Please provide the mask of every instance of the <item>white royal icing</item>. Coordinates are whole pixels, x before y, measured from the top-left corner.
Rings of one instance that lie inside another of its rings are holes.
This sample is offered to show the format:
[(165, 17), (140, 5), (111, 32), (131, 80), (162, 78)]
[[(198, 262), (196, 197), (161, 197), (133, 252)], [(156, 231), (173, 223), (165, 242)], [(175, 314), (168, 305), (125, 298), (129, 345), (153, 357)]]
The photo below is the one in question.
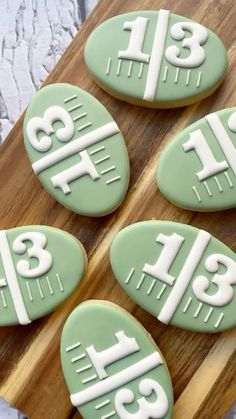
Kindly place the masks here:
[(79, 392), (71, 395), (71, 401), (74, 406), (78, 407), (110, 392), (145, 374), (149, 371), (155, 368), (163, 363), (160, 355), (158, 352), (154, 352), (150, 355), (149, 355), (131, 366), (109, 377), (104, 379), (96, 384), (92, 385), (86, 389)]
[(100, 379), (106, 378), (108, 375), (105, 369), (108, 365), (129, 355), (137, 351), (139, 351), (139, 347), (135, 339), (136, 338), (131, 338), (127, 337), (123, 331), (120, 331), (115, 334), (118, 343), (107, 349), (98, 353), (94, 347), (95, 346), (91, 346), (86, 349), (91, 361), (93, 364)]
[[(64, 127), (58, 128), (56, 131), (56, 135), (59, 141), (65, 142), (71, 139), (73, 135), (75, 130), (73, 121), (70, 116), (68, 112), (63, 108), (59, 106), (52, 106), (47, 109), (42, 117), (35, 117), (31, 118), (27, 124), (26, 129), (27, 134), (29, 141), (34, 148), (35, 149), (40, 152), (46, 152), (51, 148), (52, 144), (52, 139), (48, 136), (55, 132), (53, 125), (54, 122), (59, 121), (63, 123)], [(38, 137), (38, 133), (41, 131), (47, 134), (47, 136), (43, 136), (39, 141)]]
[(17, 316), (19, 323), (23, 325), (28, 324), (31, 322), (28, 315), (24, 302), (18, 282), (17, 276), (15, 270), (14, 265), (8, 243), (7, 236), (5, 231), (0, 231), (0, 251), (3, 265), (7, 281)]
[(127, 50), (120, 50), (118, 53), (118, 57), (121, 59), (125, 59), (139, 61), (148, 63), (149, 61), (150, 55), (142, 52), (143, 45), (149, 19), (144, 17), (138, 17), (133, 21), (125, 21), (122, 29), (131, 31), (130, 39), (129, 44)]
[[(205, 50), (200, 46), (207, 41), (208, 37), (208, 33), (207, 29), (200, 24), (188, 21), (178, 22), (171, 27), (170, 33), (173, 39), (178, 41), (183, 40), (182, 47), (190, 50), (190, 55), (185, 58), (180, 58), (181, 51), (178, 47), (174, 45), (170, 46), (166, 49), (165, 56), (168, 61), (172, 64), (179, 67), (197, 67), (201, 65), (204, 61), (206, 57)], [(185, 37), (185, 31), (190, 31), (193, 35), (190, 37)]]
[(86, 150), (79, 153), (80, 159), (81, 159), (79, 163), (67, 169), (52, 177), (51, 180), (52, 183), (55, 188), (57, 187), (61, 189), (65, 195), (71, 192), (69, 185), (72, 181), (76, 180), (83, 176), (88, 175), (94, 180), (101, 178)]
[(191, 249), (179, 275), (174, 283), (173, 287), (158, 317), (159, 320), (165, 323), (169, 323), (180, 303), (187, 289), (195, 271), (211, 238), (210, 234), (202, 230), (200, 230), (196, 239)]
[(126, 409), (125, 405), (131, 404), (135, 401), (135, 397), (134, 393), (130, 390), (125, 388), (118, 391), (115, 397), (115, 408), (117, 413), (121, 419), (158, 419), (162, 418), (167, 414), (168, 410), (168, 399), (166, 394), (164, 390), (160, 384), (154, 380), (148, 378), (142, 380), (139, 385), (139, 390), (141, 395), (146, 396), (150, 396), (154, 393), (156, 397), (156, 400), (152, 402), (147, 401), (145, 397), (138, 398), (137, 403), (140, 409), (135, 413), (131, 413)]
[(86, 148), (107, 138), (111, 136), (120, 132), (118, 127), (116, 123), (112, 121), (84, 135), (79, 138), (74, 140), (42, 158), (38, 160), (33, 163), (32, 167), (35, 173), (38, 174), (59, 162), (73, 155), (82, 151)]

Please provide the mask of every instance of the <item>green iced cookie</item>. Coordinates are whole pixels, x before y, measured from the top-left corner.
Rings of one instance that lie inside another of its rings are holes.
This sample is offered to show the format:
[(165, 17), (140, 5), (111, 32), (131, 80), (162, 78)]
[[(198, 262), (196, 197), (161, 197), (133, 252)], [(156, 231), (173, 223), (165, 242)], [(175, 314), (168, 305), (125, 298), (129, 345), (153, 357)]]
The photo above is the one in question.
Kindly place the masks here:
[(79, 241), (69, 234), (61, 230), (48, 226), (31, 226), (19, 227), (8, 230), (4, 230), (0, 231), (0, 251), (1, 255), (0, 266), (0, 326), (20, 324), (24, 325), (47, 314), (52, 311), (67, 298), (74, 291), (84, 274), (86, 267), (87, 259), (83, 248)]
[[(221, 83), (226, 73), (228, 62), (226, 50), (220, 39), (211, 31), (198, 23), (184, 17), (170, 13), (168, 10), (152, 11), (145, 10), (128, 13), (113, 17), (104, 22), (93, 31), (87, 41), (84, 54), (87, 66), (98, 85), (117, 98), (131, 103), (154, 108), (167, 108), (183, 106), (193, 103), (202, 99), (213, 93)], [(216, 62), (216, 50), (217, 52), (217, 65)]]
[(163, 418), (168, 419), (172, 418), (173, 400), (173, 393), (171, 381), (167, 367), (161, 353), (155, 343), (140, 323), (124, 310), (114, 304), (102, 301), (87, 301), (76, 308), (66, 321), (61, 338), (61, 358), (63, 370), (70, 394), (72, 404), (76, 406), (84, 419), (156, 419)]
[(110, 258), (113, 271), (120, 284), (130, 297), (134, 299), (137, 303), (164, 323), (199, 332), (219, 332), (232, 327), (236, 325), (236, 256), (234, 252), (207, 232), (188, 225), (178, 223), (162, 221), (146, 221), (130, 225), (117, 234), (112, 244)]
[(64, 206), (77, 213), (92, 216), (102, 216), (114, 211), (122, 202), (126, 194), (129, 182), (129, 161), (127, 151), (123, 137), (117, 125), (105, 107), (92, 96), (79, 88), (69, 84), (54, 84), (43, 88), (35, 95), (27, 110), (24, 122), (24, 136), (25, 146), (34, 171), (50, 194)]
[(174, 140), (169, 144), (161, 155), (157, 170), (157, 183), (162, 193), (172, 202), (182, 207), (199, 211), (213, 211), (236, 207), (236, 194), (235, 194), (236, 182), (236, 107), (219, 111), (208, 115), (191, 125), (178, 134)]

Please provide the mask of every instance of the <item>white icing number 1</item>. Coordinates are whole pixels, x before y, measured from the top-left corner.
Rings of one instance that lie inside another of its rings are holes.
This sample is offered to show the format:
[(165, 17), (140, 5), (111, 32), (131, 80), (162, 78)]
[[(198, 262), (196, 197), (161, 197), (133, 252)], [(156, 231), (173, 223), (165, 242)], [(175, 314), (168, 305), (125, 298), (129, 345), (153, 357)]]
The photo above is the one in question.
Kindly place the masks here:
[[(18, 262), (16, 267), (18, 272), (22, 277), (29, 278), (33, 278), (38, 277), (46, 273), (51, 268), (53, 261), (52, 256), (49, 252), (44, 249), (47, 243), (47, 239), (45, 235), (41, 233), (37, 232), (27, 232), (20, 235), (14, 240), (13, 245), (13, 251), (19, 255), (23, 254), (27, 251), (29, 258), (34, 258), (38, 259), (38, 265), (34, 268), (31, 269), (28, 260), (22, 260)], [(32, 243), (32, 247), (28, 249), (25, 243), (26, 241), (30, 241)]]
[[(183, 22), (179, 22), (173, 25), (170, 31), (171, 36), (174, 40), (181, 41), (182, 39), (182, 47), (189, 50), (190, 54), (184, 58), (180, 57), (181, 52), (180, 48), (175, 45), (170, 46), (166, 49), (165, 56), (168, 61), (175, 66), (193, 68), (202, 64), (206, 57), (205, 52), (201, 45), (202, 45), (207, 41), (208, 37), (207, 29), (200, 24), (188, 21)], [(142, 52), (142, 50), (146, 34), (149, 18), (138, 17), (132, 21), (125, 21), (123, 29), (131, 31), (128, 47), (126, 50), (120, 50), (117, 56), (121, 59), (125, 59), (148, 63), (151, 55)], [(193, 36), (185, 38), (185, 31), (190, 31)]]
[[(210, 281), (206, 276), (202, 275), (195, 278), (193, 282), (193, 290), (197, 298), (203, 302), (209, 304), (216, 306), (223, 306), (227, 304), (232, 300), (234, 292), (232, 286), (232, 285), (236, 284), (236, 262), (228, 256), (221, 254), (212, 254), (205, 260), (205, 268), (210, 273), (215, 273), (211, 281), (213, 284), (217, 285), (218, 289), (214, 294), (208, 295), (207, 291), (210, 285)], [(167, 237), (165, 234), (159, 234), (156, 240), (164, 246), (155, 264), (153, 265), (145, 264), (142, 271), (169, 285), (173, 285), (176, 278), (169, 274), (169, 270), (176, 258), (181, 246), (185, 239), (181, 236), (175, 233)], [(222, 274), (217, 273), (220, 267), (221, 264), (226, 268), (226, 272)]]

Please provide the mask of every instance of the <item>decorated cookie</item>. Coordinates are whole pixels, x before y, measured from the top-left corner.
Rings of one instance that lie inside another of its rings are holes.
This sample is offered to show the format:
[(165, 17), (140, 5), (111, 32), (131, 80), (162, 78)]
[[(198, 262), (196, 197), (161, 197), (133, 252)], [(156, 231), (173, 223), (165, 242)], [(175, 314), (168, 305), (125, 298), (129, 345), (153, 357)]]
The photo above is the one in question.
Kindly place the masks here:
[(199, 211), (211, 211), (236, 207), (236, 195), (235, 191), (236, 185), (236, 108), (231, 108), (210, 114), (191, 125), (182, 131), (167, 147), (161, 155), (157, 171), (157, 183), (162, 193), (172, 202), (182, 207)]
[(195, 331), (218, 332), (236, 326), (236, 254), (207, 232), (188, 225), (163, 221), (147, 221), (131, 225), (122, 230), (115, 238), (112, 244), (110, 257), (113, 271), (120, 284), (124, 289), (137, 303), (164, 323)]
[(67, 84), (54, 84), (43, 88), (35, 96), (27, 110), (24, 122), (24, 132), (25, 146), (34, 171), (50, 194), (63, 205), (76, 213), (92, 216), (102, 216), (114, 211), (121, 203), (126, 193), (129, 182), (129, 161), (124, 139), (117, 125), (104, 106), (88, 93), (74, 86)]
[(86, 265), (86, 258), (84, 250), (79, 241), (69, 234), (65, 232), (55, 228), (44, 226), (26, 226), (0, 231), (0, 251), (1, 255), (0, 270), (0, 326), (20, 324), (24, 325), (47, 314), (52, 311), (67, 298), (75, 290), (85, 271)]
[(102, 301), (89, 301), (82, 304), (75, 309), (67, 320), (62, 333), (61, 344), (61, 358), (63, 371), (69, 390), (72, 404), (78, 409), (84, 419), (147, 419), (172, 418), (173, 394), (171, 381), (166, 364), (158, 348), (141, 324), (128, 313), (114, 304)]
[[(87, 66), (98, 85), (117, 98), (135, 104), (149, 107), (164, 108), (178, 107), (190, 104), (202, 99), (213, 93), (221, 83), (225, 75), (228, 62), (225, 48), (220, 39), (212, 32), (203, 26), (184, 17), (170, 13), (167, 9), (158, 11), (137, 11), (117, 16), (104, 22), (92, 32), (86, 44), (85, 51), (85, 59)], [(217, 52), (217, 66), (216, 63), (216, 50)]]

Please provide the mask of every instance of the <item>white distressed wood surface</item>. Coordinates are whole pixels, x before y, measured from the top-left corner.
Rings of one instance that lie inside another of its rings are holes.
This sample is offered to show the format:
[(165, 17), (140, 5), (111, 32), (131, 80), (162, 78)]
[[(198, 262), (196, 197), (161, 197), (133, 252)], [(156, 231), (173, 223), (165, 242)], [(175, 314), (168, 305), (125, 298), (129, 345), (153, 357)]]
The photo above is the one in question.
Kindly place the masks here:
[(18, 118), (27, 105), (34, 94), (40, 87), (43, 82), (71, 41), (88, 15), (95, 6), (99, 0), (0, 0), (0, 142), (4, 141), (7, 135)]

